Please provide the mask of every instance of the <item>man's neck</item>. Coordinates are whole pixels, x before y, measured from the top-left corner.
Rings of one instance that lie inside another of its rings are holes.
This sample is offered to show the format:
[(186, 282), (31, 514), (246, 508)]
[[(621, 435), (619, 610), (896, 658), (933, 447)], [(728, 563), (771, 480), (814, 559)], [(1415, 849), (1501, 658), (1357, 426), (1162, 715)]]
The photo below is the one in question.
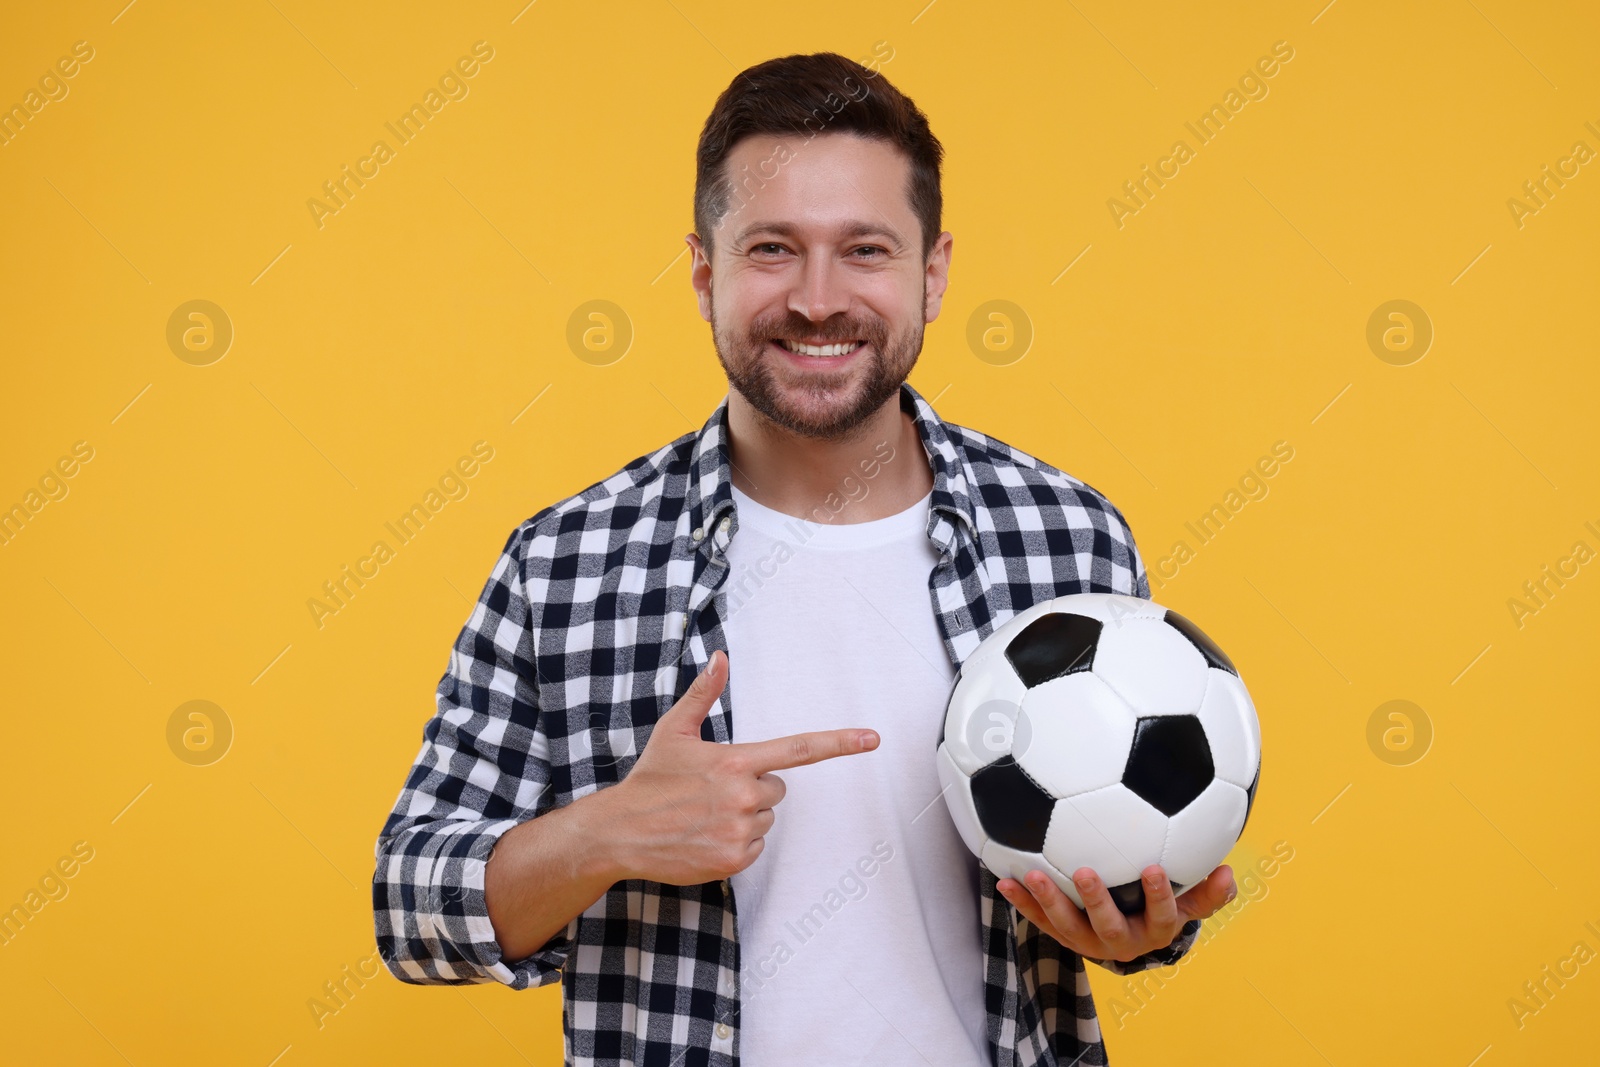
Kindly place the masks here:
[(737, 392), (730, 393), (728, 417), (733, 483), (738, 489), (762, 505), (785, 514), (804, 517), (840, 524), (858, 523), (888, 517), (912, 506), (932, 489), (933, 474), (912, 416), (901, 409), (899, 392), (845, 440), (822, 440), (801, 436), (772, 423), (749, 406)]

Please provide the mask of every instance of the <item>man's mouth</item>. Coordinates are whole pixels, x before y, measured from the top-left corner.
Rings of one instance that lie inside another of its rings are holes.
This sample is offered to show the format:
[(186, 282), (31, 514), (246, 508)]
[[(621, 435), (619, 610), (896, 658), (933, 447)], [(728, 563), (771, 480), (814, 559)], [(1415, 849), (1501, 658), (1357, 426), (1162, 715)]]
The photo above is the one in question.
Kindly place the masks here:
[(819, 358), (836, 357), (850, 354), (867, 343), (862, 340), (856, 340), (824, 344), (811, 344), (795, 340), (775, 338), (774, 343), (797, 355)]

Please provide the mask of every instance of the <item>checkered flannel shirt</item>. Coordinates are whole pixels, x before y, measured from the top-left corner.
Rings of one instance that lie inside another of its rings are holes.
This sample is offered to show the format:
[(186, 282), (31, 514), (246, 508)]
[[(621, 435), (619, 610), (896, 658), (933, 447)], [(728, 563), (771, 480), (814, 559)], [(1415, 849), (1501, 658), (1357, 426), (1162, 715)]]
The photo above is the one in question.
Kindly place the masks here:
[[(567, 1064), (729, 1067), (738, 1063), (740, 948), (729, 881), (679, 886), (644, 880), (621, 880), (545, 944), (521, 959), (503, 959), (485, 904), (484, 868), (499, 836), (516, 825), (620, 781), (643, 749), (655, 720), (681, 697), (716, 648), (726, 650), (719, 587), (729, 570), (725, 551), (739, 524), (731, 492), (726, 395), (705, 424), (527, 519), (511, 534), (453, 648), (418, 755), (377, 842), (373, 894), (376, 941), (394, 976), (414, 984), (503, 983), (517, 990), (562, 981)], [(941, 556), (929, 577), (931, 596), (946, 651), (958, 667), (999, 624), (1042, 600), (1086, 591), (1150, 596), (1145, 570), (1124, 516), (1093, 487), (996, 439), (942, 420), (909, 382), (900, 388), (900, 406), (913, 417), (934, 476), (927, 535)], [(1074, 1067), (1107, 1063), (1084, 960), (1023, 918), (996, 890), (997, 876), (980, 865), (980, 922), (989, 1061), (997, 1067)], [(1126, 962), (1093, 960), (1118, 976), (1174, 963), (1194, 944), (1201, 921), (1189, 920), (1171, 945)], [(702, 725), (706, 741), (729, 742), (734, 736), (729, 686)]]

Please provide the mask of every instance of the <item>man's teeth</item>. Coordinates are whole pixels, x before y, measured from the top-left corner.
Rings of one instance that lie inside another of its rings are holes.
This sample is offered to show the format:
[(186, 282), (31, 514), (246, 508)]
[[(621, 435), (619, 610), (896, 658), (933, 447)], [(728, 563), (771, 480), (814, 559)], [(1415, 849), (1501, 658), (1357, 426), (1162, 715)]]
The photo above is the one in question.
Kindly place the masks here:
[(792, 352), (803, 355), (823, 357), (844, 355), (858, 347), (862, 342), (857, 341), (821, 346), (809, 345), (797, 342), (779, 339), (778, 343)]

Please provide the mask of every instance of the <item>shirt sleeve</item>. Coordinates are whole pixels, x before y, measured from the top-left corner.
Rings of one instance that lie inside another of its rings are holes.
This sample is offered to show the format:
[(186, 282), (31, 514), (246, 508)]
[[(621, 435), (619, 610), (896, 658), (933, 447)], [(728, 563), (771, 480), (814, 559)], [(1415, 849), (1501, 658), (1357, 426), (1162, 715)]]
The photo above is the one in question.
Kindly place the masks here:
[(1119, 511), (1117, 515), (1127, 536), (1130, 567), (1134, 574), (1134, 590), (1133, 595), (1149, 601), (1152, 597), (1146, 566), (1129, 526)]
[(1143, 599), (1152, 599), (1147, 572), (1142, 562), (1138, 556), (1137, 549), (1133, 548), (1136, 568), (1135, 595)]
[(498, 981), (517, 989), (556, 983), (572, 943), (577, 919), (524, 959), (504, 960), (486, 908), (484, 868), (500, 836), (532, 815), (549, 782), (548, 737), (539, 724), (535, 635), (524, 590), (525, 527), (519, 527), (507, 542), (454, 645), (436, 693), (437, 710), (424, 727), (421, 747), (377, 843), (373, 890), (375, 934), (381, 958), (395, 977), (412, 984), (465, 984)]

